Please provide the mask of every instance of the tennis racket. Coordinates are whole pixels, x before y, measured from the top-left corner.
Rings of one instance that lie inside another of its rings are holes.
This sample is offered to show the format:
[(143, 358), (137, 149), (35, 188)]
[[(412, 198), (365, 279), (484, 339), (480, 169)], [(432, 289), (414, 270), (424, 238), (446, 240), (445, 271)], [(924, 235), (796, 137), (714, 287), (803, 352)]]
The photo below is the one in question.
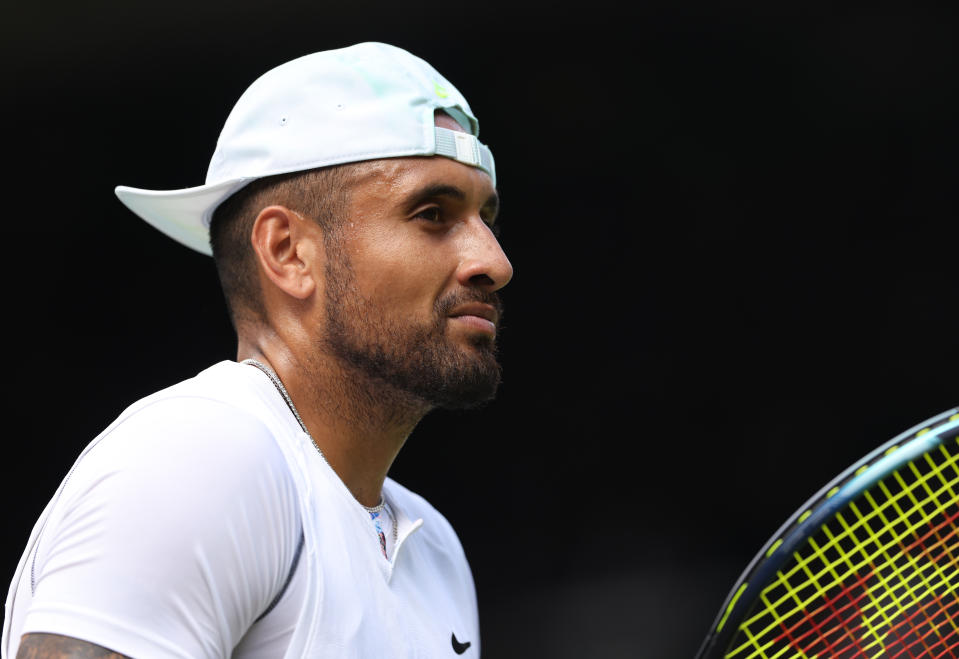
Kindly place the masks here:
[(776, 532), (747, 567), (728, 596), (698, 654), (697, 659), (888, 658), (907, 659), (959, 657), (959, 407), (943, 413), (895, 437), (847, 469), (815, 495)]

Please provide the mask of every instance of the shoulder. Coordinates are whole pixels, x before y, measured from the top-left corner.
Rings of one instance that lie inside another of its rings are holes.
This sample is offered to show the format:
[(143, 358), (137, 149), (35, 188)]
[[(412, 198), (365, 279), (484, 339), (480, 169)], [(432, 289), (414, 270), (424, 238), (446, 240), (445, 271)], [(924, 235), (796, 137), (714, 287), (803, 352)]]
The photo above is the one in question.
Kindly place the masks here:
[(256, 372), (246, 366), (228, 361), (223, 361), (209, 367), (195, 375), (140, 399), (129, 405), (118, 417), (111, 427), (124, 422), (128, 417), (147, 412), (158, 405), (169, 407), (179, 403), (199, 405), (205, 403), (211, 412), (217, 408), (232, 408), (252, 416), (256, 406), (251, 403), (263, 385)]
[(206, 536), (210, 523), (222, 527), (226, 521), (256, 520), (260, 527), (286, 522), (290, 532), (298, 532), (299, 515), (295, 483), (284, 455), (265, 421), (235, 400), (226, 387), (212, 387), (201, 381), (203, 374), (136, 402), (88, 446), (65, 479), (56, 508), (61, 520), (94, 517), (111, 526), (126, 529), (133, 520), (147, 519), (166, 544), (191, 533)]
[[(53, 631), (68, 636), (84, 637), (131, 656), (164, 656), (159, 647), (175, 646), (185, 650), (179, 656), (226, 656), (285, 585), (301, 533), (299, 494), (288, 465), (266, 421), (233, 399), (187, 381), (139, 401), (129, 408), (85, 450), (63, 482), (44, 525), (34, 560), (35, 586), (33, 604), (24, 631)], [(68, 616), (37, 618), (44, 609), (70, 611)], [(83, 629), (97, 632), (86, 637), (76, 631)]]
[(153, 444), (157, 451), (188, 449), (193, 453), (201, 453), (205, 448), (214, 449), (230, 448), (232, 453), (239, 450), (241, 456), (250, 451), (260, 453), (274, 450), (273, 432), (261, 418), (248, 410), (225, 400), (196, 395), (187, 391), (168, 391), (141, 401), (129, 409), (99, 437), (98, 444), (110, 445), (122, 450), (124, 443), (141, 445), (137, 449), (149, 449), (142, 444)]
[(237, 371), (237, 364), (223, 361), (196, 376), (141, 399), (126, 409), (91, 445), (89, 459), (96, 461), (94, 455), (108, 453), (121, 460), (139, 462), (157, 460), (181, 463), (188, 457), (190, 462), (210, 465), (272, 464), (283, 459), (267, 419), (243, 399), (249, 396), (249, 387), (245, 387), (242, 376), (249, 375), (244, 368)]

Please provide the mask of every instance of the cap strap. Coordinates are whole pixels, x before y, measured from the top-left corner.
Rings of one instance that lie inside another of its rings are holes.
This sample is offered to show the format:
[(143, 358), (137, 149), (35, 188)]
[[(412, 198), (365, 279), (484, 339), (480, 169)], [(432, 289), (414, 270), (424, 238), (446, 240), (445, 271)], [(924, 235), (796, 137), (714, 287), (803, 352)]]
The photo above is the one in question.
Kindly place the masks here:
[(495, 168), (492, 154), (489, 148), (480, 142), (474, 135), (460, 131), (456, 131), (441, 127), (435, 127), (435, 136), (436, 154), (448, 157), (468, 165), (481, 169), (490, 175), (495, 185)]

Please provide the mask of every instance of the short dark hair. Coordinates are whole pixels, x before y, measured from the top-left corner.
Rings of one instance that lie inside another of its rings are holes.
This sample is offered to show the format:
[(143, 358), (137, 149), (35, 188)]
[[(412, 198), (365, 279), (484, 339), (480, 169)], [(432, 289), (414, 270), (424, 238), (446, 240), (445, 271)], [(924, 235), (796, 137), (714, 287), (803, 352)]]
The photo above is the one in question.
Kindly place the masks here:
[(241, 324), (262, 322), (263, 318), (263, 305), (251, 243), (252, 227), (262, 208), (276, 204), (285, 206), (315, 221), (324, 230), (324, 241), (329, 244), (338, 224), (348, 209), (350, 184), (355, 165), (346, 164), (261, 178), (247, 185), (231, 196), (214, 211), (210, 226), (210, 242), (218, 275), (234, 328), (238, 330)]

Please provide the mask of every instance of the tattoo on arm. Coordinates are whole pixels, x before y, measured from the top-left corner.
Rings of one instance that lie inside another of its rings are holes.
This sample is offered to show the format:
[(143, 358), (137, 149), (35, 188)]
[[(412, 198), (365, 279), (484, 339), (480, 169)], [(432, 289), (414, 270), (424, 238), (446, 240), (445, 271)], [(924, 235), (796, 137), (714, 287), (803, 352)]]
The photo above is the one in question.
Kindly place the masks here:
[(55, 634), (39, 633), (30, 633), (23, 636), (15, 659), (130, 659), (122, 655), (98, 645), (70, 637)]

